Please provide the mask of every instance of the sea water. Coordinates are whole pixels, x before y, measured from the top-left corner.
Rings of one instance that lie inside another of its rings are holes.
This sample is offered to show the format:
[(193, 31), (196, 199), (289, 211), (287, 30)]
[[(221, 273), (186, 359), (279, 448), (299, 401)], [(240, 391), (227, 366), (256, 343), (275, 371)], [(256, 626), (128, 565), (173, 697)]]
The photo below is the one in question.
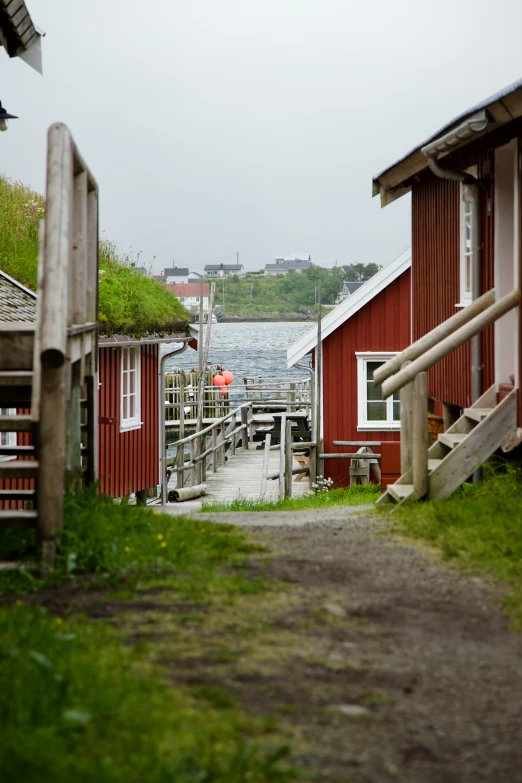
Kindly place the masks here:
[[(317, 329), (317, 324), (308, 322), (240, 322), (240, 323), (211, 324), (211, 337), (208, 361), (210, 365), (222, 365), (223, 370), (229, 370), (234, 374), (236, 383), (242, 383), (244, 377), (260, 377), (264, 380), (289, 380), (293, 377), (300, 378), (309, 377), (305, 370), (287, 369), (286, 353), (289, 346), (310, 329)], [(198, 369), (198, 353), (189, 347), (184, 353), (166, 360), (166, 369), (171, 370), (177, 366), (185, 370)], [(308, 364), (307, 357), (303, 363)], [(168, 346), (164, 346), (164, 350), (168, 350)]]

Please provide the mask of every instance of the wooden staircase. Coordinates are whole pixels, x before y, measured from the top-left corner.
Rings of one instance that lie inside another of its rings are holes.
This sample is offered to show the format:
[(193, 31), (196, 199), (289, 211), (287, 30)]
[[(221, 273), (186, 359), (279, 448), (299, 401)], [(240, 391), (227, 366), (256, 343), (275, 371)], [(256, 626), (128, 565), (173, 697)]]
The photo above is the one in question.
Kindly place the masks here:
[[(97, 480), (98, 388), (97, 292), (98, 278), (98, 192), (96, 182), (85, 165), (66, 126), (55, 123), (48, 132), (46, 216), (41, 226), (36, 321), (0, 321), (0, 409), (0, 433), (17, 433), (17, 443), (5, 437), (0, 440), (0, 478), (4, 486), (0, 490), (0, 528), (33, 528), (37, 530), (42, 564), (49, 569), (54, 565), (56, 542), (63, 524), (63, 500), (66, 489)], [(20, 433), (28, 434), (20, 444)]]
[[(464, 409), (460, 418), (445, 432), (438, 435), (438, 439), (428, 450), (428, 490), (425, 499), (442, 499), (448, 497), (457, 489), (483, 464), (499, 449), (504, 439), (516, 429), (517, 421), (517, 393), (515, 388), (497, 404), (496, 399), (496, 390), (493, 385), (472, 407)], [(411, 468), (394, 484), (388, 486), (387, 491), (377, 500), (378, 505), (390, 503), (399, 505), (419, 499), (413, 484), (413, 472)]]

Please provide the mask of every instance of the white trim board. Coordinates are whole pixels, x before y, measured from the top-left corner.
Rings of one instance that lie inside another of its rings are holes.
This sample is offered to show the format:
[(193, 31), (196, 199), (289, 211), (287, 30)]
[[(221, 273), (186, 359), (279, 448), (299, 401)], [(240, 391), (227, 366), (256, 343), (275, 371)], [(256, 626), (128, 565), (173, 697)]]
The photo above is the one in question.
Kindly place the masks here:
[[(322, 341), (373, 299), (402, 274), (411, 267), (411, 247), (389, 264), (385, 266), (361, 287), (335, 308), (321, 320), (322, 332)], [(317, 339), (317, 329), (313, 327), (287, 349), (287, 367), (290, 368), (304, 356), (316, 347)]]

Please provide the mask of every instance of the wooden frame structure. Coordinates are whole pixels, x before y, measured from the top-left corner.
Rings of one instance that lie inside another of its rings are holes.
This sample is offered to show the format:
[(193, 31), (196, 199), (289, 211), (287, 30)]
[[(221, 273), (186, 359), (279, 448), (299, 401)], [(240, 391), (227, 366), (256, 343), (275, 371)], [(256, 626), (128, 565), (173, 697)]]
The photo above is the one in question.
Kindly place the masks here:
[[(0, 510), (1, 527), (33, 527), (37, 528), (43, 566), (53, 568), (57, 537), (63, 525), (63, 501), (65, 489), (97, 481), (97, 448), (98, 426), (97, 406), (98, 338), (98, 190), (96, 182), (81, 156), (67, 127), (59, 123), (50, 126), (48, 133), (46, 200), (46, 219), (41, 223), (36, 324), (20, 324), (11, 335), (11, 342), (16, 350), (0, 357), (0, 386), (10, 385), (13, 404), (20, 410), (25, 388), (30, 387), (31, 414), (2, 417), (0, 430), (33, 432), (30, 458), (17, 453), (16, 460), (0, 464), (0, 478), (34, 478), (36, 487), (27, 497), (32, 507)], [(4, 492), (2, 500), (10, 501), (9, 492)], [(19, 500), (14, 491), (12, 500)]]

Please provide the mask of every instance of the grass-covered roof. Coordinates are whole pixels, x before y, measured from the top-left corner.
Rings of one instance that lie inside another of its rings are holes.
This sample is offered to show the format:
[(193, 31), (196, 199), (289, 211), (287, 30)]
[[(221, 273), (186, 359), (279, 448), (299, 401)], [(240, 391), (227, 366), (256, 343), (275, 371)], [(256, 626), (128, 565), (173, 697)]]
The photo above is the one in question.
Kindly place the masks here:
[[(190, 317), (176, 297), (159, 282), (139, 271), (129, 259), (118, 256), (114, 244), (103, 240), (100, 244), (99, 310), (100, 334), (105, 335), (121, 334), (140, 338), (147, 335), (165, 335), (186, 329)], [(38, 223), (45, 213), (44, 198), (23, 184), (0, 176), (0, 268), (32, 290), (36, 290), (38, 257)]]

